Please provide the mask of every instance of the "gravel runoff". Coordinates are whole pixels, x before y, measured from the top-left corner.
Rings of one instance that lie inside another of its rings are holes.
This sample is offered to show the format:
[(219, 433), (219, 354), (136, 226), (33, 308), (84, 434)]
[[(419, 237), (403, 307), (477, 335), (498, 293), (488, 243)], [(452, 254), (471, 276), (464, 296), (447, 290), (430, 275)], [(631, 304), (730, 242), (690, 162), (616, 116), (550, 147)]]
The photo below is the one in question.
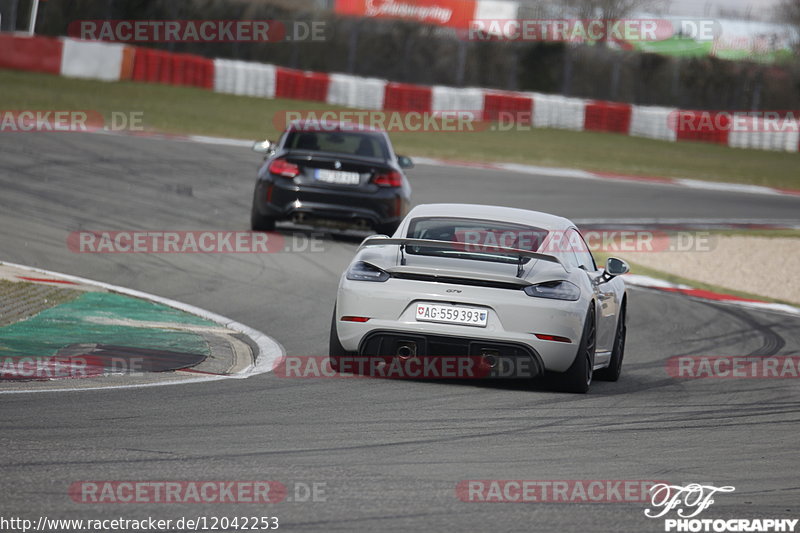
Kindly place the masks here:
[(686, 278), (726, 288), (800, 304), (800, 239), (739, 236), (711, 236), (711, 251), (636, 253), (623, 253), (615, 254), (634, 263)]

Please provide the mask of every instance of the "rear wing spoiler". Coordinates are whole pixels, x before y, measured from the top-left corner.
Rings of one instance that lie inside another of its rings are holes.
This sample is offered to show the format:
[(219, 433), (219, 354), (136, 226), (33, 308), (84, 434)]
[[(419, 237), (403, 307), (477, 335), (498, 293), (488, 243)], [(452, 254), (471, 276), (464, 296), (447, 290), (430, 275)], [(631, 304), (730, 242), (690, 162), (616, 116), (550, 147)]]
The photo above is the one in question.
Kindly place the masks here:
[[(489, 246), (457, 242), (422, 239), (396, 238), (389, 238), (382, 236), (367, 237), (361, 244), (359, 250), (367, 247), (391, 245), (400, 246), (402, 257), (401, 264), (405, 266), (405, 258), (404, 251), (406, 246), (439, 247), (451, 248), (455, 250), (460, 250), (470, 253), (490, 255), (494, 253), (516, 256), (518, 260), (517, 278), (522, 275), (524, 259), (529, 258), (557, 264), (567, 271), (561, 260), (554, 256), (526, 250), (496, 246)], [(481, 248), (477, 252), (469, 248)]]

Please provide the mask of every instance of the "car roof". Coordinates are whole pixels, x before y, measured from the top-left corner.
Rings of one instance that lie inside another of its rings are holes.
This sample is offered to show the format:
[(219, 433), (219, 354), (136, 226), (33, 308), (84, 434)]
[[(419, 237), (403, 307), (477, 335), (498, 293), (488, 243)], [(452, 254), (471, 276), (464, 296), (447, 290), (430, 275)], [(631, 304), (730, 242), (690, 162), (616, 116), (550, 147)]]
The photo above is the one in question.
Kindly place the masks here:
[(470, 204), (453, 204), (441, 203), (439, 204), (425, 204), (414, 207), (408, 214), (408, 218), (437, 217), (452, 217), (495, 221), (532, 226), (547, 230), (558, 230), (575, 226), (569, 219), (537, 211), (498, 206)]
[(367, 125), (343, 121), (318, 120), (314, 119), (298, 119), (290, 123), (287, 128), (287, 131), (327, 132), (336, 131), (343, 132), (385, 133), (385, 130)]

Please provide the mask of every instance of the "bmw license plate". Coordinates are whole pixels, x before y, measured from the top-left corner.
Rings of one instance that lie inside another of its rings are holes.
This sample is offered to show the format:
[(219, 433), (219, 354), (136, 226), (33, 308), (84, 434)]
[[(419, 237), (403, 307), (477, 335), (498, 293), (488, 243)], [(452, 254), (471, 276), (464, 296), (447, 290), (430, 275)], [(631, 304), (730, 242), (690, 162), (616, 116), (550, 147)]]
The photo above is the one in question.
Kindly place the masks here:
[(360, 174), (355, 172), (351, 172), (323, 169), (315, 169), (314, 176), (317, 180), (328, 183), (346, 185), (358, 185), (360, 182)]
[(416, 309), (416, 320), (423, 322), (430, 322), (454, 324), (478, 327), (486, 327), (488, 320), (488, 312), (482, 309), (449, 305), (431, 304), (427, 304), (419, 303)]

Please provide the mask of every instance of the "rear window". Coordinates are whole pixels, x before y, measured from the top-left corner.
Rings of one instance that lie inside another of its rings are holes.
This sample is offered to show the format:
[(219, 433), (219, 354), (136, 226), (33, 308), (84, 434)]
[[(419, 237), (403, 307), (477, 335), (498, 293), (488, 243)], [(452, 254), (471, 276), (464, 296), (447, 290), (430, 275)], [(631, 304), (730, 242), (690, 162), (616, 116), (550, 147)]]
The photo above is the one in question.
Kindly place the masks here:
[(516, 256), (500, 252), (497, 248), (511, 248), (534, 252), (539, 250), (548, 234), (547, 230), (536, 227), (484, 220), (436, 217), (437, 218), (417, 218), (410, 222), (407, 238), (453, 242), (454, 246), (409, 246), (405, 248), (408, 254), (459, 257), (473, 259), (514, 263), (519, 260)]
[(388, 153), (382, 136), (378, 134), (361, 132), (339, 131), (322, 132), (312, 131), (290, 131), (288, 135), (284, 146), (291, 150), (298, 150), (319, 151), (351, 155), (388, 160)]

